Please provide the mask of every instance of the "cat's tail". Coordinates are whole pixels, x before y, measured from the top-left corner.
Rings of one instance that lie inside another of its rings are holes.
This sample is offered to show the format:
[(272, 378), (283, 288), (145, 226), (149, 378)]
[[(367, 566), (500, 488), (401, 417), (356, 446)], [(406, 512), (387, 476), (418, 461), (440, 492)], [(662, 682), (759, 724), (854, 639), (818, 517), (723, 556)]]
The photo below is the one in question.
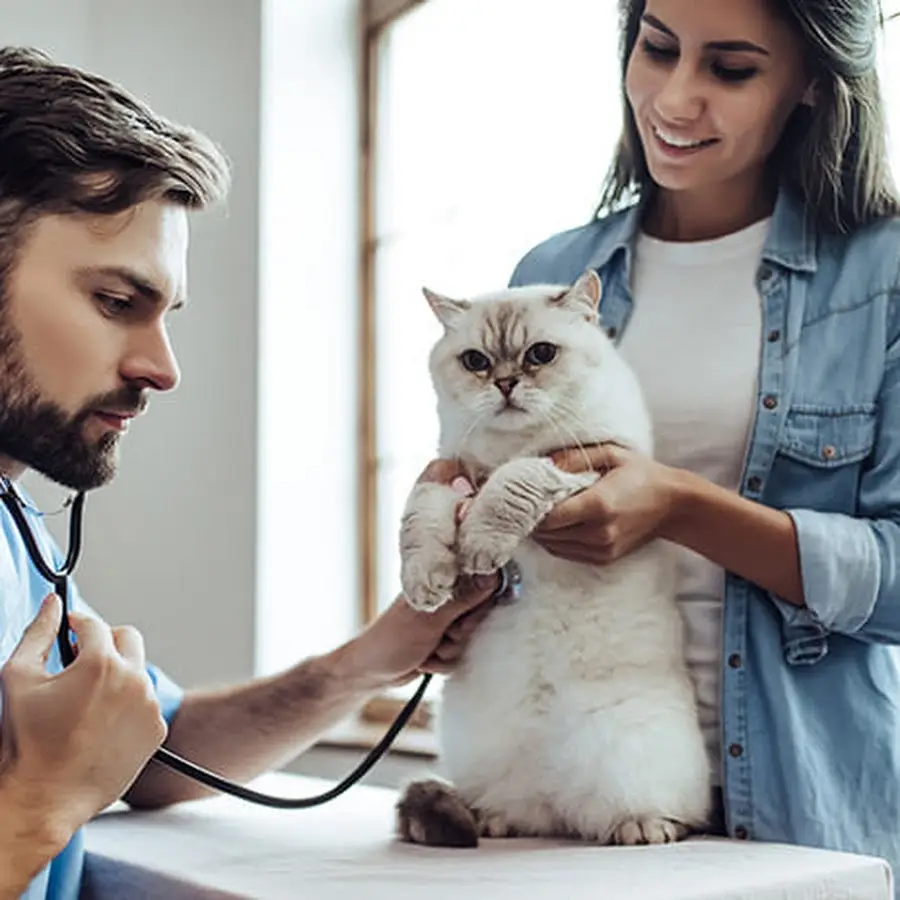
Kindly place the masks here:
[(432, 846), (455, 847), (477, 847), (479, 831), (475, 815), (451, 785), (435, 779), (412, 782), (407, 786), (396, 806), (399, 836), (405, 841)]

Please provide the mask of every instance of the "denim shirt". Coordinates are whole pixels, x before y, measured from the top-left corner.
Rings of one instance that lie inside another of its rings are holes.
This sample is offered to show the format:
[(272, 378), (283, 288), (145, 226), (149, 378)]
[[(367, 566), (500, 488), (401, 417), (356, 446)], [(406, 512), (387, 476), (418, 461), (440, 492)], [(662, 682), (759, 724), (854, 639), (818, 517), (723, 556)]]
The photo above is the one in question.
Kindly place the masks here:
[[(735, 838), (793, 843), (882, 856), (900, 873), (900, 656), (895, 648), (900, 642), (900, 219), (883, 220), (846, 237), (819, 233), (799, 202), (782, 189), (756, 276), (763, 318), (755, 415), (740, 490), (744, 497), (786, 511), (795, 522), (806, 606), (794, 606), (728, 572), (723, 607), (721, 695), (723, 795), (728, 833)], [(601, 324), (613, 340), (622, 338), (635, 302), (630, 289), (635, 240), (642, 210), (637, 206), (555, 236), (530, 251), (517, 266), (510, 284), (570, 284), (588, 267), (602, 278)]]

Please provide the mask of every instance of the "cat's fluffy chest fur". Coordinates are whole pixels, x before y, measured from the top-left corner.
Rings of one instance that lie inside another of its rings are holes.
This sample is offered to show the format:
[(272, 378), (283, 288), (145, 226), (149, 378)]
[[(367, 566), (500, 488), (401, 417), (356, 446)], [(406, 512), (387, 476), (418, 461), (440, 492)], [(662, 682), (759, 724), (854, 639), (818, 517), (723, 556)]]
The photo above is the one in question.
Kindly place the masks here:
[(496, 295), (478, 307), (429, 295), (447, 330), (431, 356), (441, 427), (440, 456), (464, 459), (475, 472), (490, 473), (457, 531), (454, 519), (457, 496), (441, 485), (418, 485), (411, 494), (400, 535), (404, 589), (413, 605), (428, 609), (446, 602), (459, 573), (492, 572), (513, 557), (522, 573), (520, 601), (496, 608), (474, 637), (459, 668), (446, 682), (440, 716), (441, 757), (450, 785), (435, 781), (412, 784), (399, 804), (401, 835), (423, 843), (474, 843), (479, 835), (572, 835), (603, 842), (635, 843), (674, 840), (704, 823), (709, 809), (709, 766), (697, 718), (693, 691), (683, 659), (682, 622), (674, 597), (674, 573), (666, 544), (656, 540), (609, 566), (586, 565), (555, 558), (528, 537), (552, 506), (594, 482), (595, 474), (570, 475), (555, 468), (544, 454), (563, 445), (617, 440), (649, 453), (652, 447), (649, 418), (635, 378), (592, 320), (600, 285), (591, 272), (569, 290), (544, 288)]

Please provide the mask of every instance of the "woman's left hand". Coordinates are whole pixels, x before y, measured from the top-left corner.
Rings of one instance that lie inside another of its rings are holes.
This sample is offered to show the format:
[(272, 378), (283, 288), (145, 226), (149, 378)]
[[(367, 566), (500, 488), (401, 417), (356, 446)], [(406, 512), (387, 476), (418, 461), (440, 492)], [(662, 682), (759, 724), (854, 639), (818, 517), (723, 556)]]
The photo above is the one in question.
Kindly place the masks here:
[(670, 519), (674, 516), (677, 499), (677, 472), (645, 455), (613, 444), (602, 444), (583, 450), (567, 450), (552, 454), (553, 460), (560, 468), (570, 472), (584, 471), (592, 468), (603, 474), (594, 485), (557, 505), (544, 519), (531, 537), (552, 554), (573, 561), (591, 564), (611, 563), (654, 538), (663, 536)]

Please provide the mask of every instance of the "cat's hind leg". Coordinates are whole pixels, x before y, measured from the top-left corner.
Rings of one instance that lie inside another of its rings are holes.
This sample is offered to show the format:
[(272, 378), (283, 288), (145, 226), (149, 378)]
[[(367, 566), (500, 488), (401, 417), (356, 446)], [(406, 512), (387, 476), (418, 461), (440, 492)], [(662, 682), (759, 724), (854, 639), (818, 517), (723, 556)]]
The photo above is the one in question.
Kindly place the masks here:
[(455, 847), (476, 847), (481, 829), (474, 812), (470, 809), (451, 785), (435, 779), (412, 782), (407, 786), (396, 806), (398, 831), (401, 838), (408, 842), (432, 846)]
[(677, 842), (687, 837), (689, 830), (687, 826), (675, 820), (661, 817), (643, 817), (627, 820), (618, 825), (613, 832), (611, 842), (620, 845), (641, 845), (671, 843)]
[(415, 486), (410, 495), (403, 514), (400, 533), (401, 585), (410, 605), (419, 610), (433, 611), (452, 599), (454, 585), (459, 574), (456, 553), (457, 534), (456, 509), (461, 497), (447, 485), (432, 483), (422, 483)]
[(506, 816), (500, 813), (488, 813), (477, 811), (475, 813), (479, 836), (490, 838), (509, 838), (523, 836), (525, 833), (510, 825)]

